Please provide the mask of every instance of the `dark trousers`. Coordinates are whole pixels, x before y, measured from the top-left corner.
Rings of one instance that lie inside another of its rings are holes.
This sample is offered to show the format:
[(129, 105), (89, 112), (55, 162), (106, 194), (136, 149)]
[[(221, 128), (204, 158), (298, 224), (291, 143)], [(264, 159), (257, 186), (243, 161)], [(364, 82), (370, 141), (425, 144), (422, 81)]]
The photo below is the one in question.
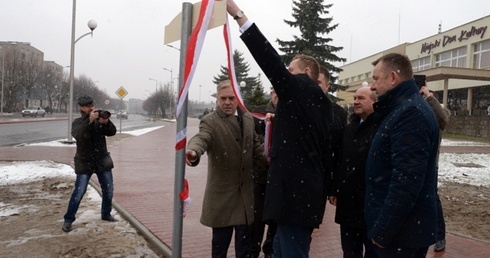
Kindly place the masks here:
[(262, 247), (263, 253), (267, 255), (273, 254), (273, 240), (276, 233), (277, 225), (272, 222), (268, 224), (268, 227), (265, 241), (262, 246), (263, 235), (264, 237), (265, 224), (262, 220), (263, 211), (264, 207), (265, 194), (266, 184), (254, 183), (254, 222), (252, 225), (252, 253), (254, 258), (259, 257), (260, 252)]
[[(343, 225), (340, 226), (341, 242), (343, 253), (343, 258), (376, 258), (376, 254), (374, 253), (372, 241), (368, 239), (367, 234), (367, 230), (363, 229), (355, 228)], [(365, 250), (363, 253), (363, 245)]]
[(212, 229), (213, 234), (212, 241), (212, 258), (226, 258), (229, 246), (231, 242), (233, 231), (235, 231), (235, 257), (240, 258), (251, 257), (251, 227), (247, 225), (240, 225), (236, 226), (232, 226)]
[[(76, 177), (75, 186), (71, 196), (66, 214), (64, 216), (64, 221), (67, 222), (73, 223), (76, 218), (75, 216), (78, 210), (80, 204), (83, 197), (86, 192), (92, 174), (78, 174)], [(113, 192), (114, 191), (112, 171), (108, 170), (100, 173), (96, 173), (100, 185), (102, 190), (102, 199), (101, 214), (101, 218), (106, 218), (111, 216)]]
[(380, 248), (376, 246), (373, 246), (373, 250), (374, 250), (378, 258), (395, 258), (393, 257), (400, 258), (425, 258), (428, 250), (428, 247), (416, 248), (408, 248), (402, 247), (404, 248), (396, 247)]
[(308, 258), (310, 249), (311, 235), (313, 231), (313, 228), (292, 224), (277, 224), (277, 231), (273, 242), (274, 248), (274, 258)]
[(444, 239), (445, 239), (445, 232), (446, 234), (445, 226), (445, 222), (444, 218), (442, 205), (438, 194), (436, 191), (436, 195), (437, 215), (437, 236), (436, 241), (440, 241)]

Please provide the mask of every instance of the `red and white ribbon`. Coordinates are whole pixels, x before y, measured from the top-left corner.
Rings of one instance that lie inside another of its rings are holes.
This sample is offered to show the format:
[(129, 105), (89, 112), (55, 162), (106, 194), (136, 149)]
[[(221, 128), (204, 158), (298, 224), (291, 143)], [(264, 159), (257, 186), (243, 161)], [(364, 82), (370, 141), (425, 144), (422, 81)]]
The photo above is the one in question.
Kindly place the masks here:
[[(179, 92), (176, 113), (177, 119), (182, 111), (185, 100), (185, 96), (187, 96), (192, 80), (200, 55), (206, 34), (212, 15), (214, 4), (214, 0), (203, 0), (196, 25), (191, 34), (186, 52), (186, 59), (184, 71), (184, 85)], [(228, 15), (223, 30), (224, 39), (227, 51), (228, 67), (228, 73), (233, 89), (238, 101), (238, 105), (246, 112), (250, 113), (259, 120), (265, 120), (265, 115), (258, 113), (253, 113), (248, 110), (245, 105), (236, 79), (235, 68), (233, 57), (233, 49), (231, 43), (228, 19)], [(184, 149), (186, 145), (186, 127), (177, 133), (176, 138), (176, 150)], [(270, 140), (270, 130), (266, 130), (266, 142), (269, 143), (265, 145), (266, 152), (268, 151)]]
[[(214, 0), (202, 0), (201, 7), (197, 23), (191, 34), (186, 51), (186, 58), (184, 70), (184, 85), (179, 92), (177, 105), (176, 116), (178, 118), (182, 111), (183, 106), (198, 62), (202, 48), (212, 15), (214, 4)], [(186, 127), (182, 131), (177, 133), (176, 138), (176, 150), (180, 150), (186, 147)]]

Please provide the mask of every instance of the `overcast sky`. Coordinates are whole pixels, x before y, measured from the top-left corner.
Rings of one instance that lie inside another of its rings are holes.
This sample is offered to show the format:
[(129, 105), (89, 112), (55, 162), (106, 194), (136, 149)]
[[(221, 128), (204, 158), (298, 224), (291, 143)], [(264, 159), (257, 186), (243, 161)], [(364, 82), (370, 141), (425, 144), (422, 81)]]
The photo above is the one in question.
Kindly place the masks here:
[[(112, 97), (117, 98), (115, 91), (122, 85), (129, 93), (124, 99), (137, 98), (144, 99), (154, 92), (156, 83), (148, 78), (153, 78), (162, 83), (170, 82), (171, 73), (162, 68), (172, 69), (174, 79), (178, 74), (179, 51), (163, 45), (164, 27), (181, 11), (183, 0), (144, 0), (140, 1), (120, 0), (78, 0), (77, 5), (76, 38), (89, 31), (86, 23), (93, 18), (98, 24), (93, 37), (85, 37), (76, 44), (75, 75), (85, 74)], [(329, 16), (333, 18), (333, 24), (339, 24), (338, 28), (328, 36), (334, 39), (333, 45), (345, 47), (338, 55), (351, 62), (405, 42), (414, 42), (437, 33), (438, 25), (441, 21), (443, 31), (462, 25), (490, 14), (490, 5), (487, 0), (458, 1), (454, 0), (410, 1), (389, 0), (365, 1), (343, 0), (324, 1), (333, 4)], [(0, 41), (11, 41), (30, 42), (32, 46), (44, 52), (45, 60), (54, 61), (63, 66), (69, 66), (72, 11), (72, 0), (0, 0)], [(292, 0), (235, 0), (250, 19), (256, 22), (268, 39), (276, 46), (275, 39), (289, 40), (300, 33), (284, 24), (282, 19), (291, 19)], [(226, 54), (223, 43), (221, 26), (208, 32), (199, 63), (190, 89), (189, 98), (195, 100), (214, 101), (209, 95), (216, 91), (211, 79), (219, 73), (219, 67), (226, 64)], [(232, 46), (243, 52), (245, 59), (251, 66), (250, 75), (254, 76), (261, 72), (241, 41), (236, 23), (231, 18)], [(179, 48), (180, 41), (171, 44)], [(264, 76), (263, 82), (268, 83)]]

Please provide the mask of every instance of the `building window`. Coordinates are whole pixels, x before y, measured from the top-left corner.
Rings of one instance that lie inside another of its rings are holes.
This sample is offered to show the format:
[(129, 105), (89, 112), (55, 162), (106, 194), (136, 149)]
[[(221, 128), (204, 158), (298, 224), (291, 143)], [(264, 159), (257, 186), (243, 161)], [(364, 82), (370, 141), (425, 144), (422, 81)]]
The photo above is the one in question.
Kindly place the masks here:
[(490, 67), (490, 40), (486, 40), (478, 43), (474, 45), (474, 49), (473, 68), (478, 69), (487, 68), (485, 67)]
[(412, 61), (412, 68), (414, 72), (419, 71), (425, 70), (431, 68), (431, 60), (430, 56), (426, 56), (428, 57), (425, 57), (418, 59)]
[(466, 67), (467, 49), (466, 47), (463, 47), (444, 52), (441, 53), (436, 55), (436, 59), (435, 64), (436, 67), (444, 66), (453, 67)]
[(372, 72), (367, 72), (365, 75), (366, 79), (371, 78), (372, 74)]

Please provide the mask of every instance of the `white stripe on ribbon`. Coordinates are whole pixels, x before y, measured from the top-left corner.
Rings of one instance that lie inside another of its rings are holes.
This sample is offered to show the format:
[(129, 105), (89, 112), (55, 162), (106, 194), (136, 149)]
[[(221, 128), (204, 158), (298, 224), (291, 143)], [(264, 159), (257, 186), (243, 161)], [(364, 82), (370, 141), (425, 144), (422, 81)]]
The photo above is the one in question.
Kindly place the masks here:
[(226, 24), (224, 25), (223, 30), (224, 38), (227, 51), (228, 67), (228, 75), (230, 79), (235, 96), (237, 96), (238, 101), (238, 105), (244, 110), (248, 112), (247, 108), (245, 107), (243, 99), (240, 92), (236, 78), (235, 68), (233, 56), (233, 50), (231, 44), (230, 33), (229, 28), (228, 15), (226, 19)]
[(177, 111), (176, 115), (179, 117), (182, 110), (184, 104), (185, 96), (187, 96), (192, 79), (199, 59), (203, 44), (209, 25), (212, 15), (214, 4), (214, 0), (203, 0), (201, 6), (200, 12), (196, 26), (192, 32), (190, 37), (188, 46), (186, 52), (186, 60), (184, 74), (184, 86), (179, 93), (177, 105)]
[[(179, 92), (176, 113), (176, 117), (179, 118), (187, 95), (195, 72), (209, 24), (211, 20), (214, 6), (214, 0), (203, 0), (201, 4), (198, 20), (196, 26), (192, 32), (189, 41), (186, 52), (186, 61), (184, 71), (184, 85)], [(258, 113), (251, 113), (244, 104), (236, 78), (235, 67), (233, 57), (233, 50), (231, 44), (228, 17), (228, 15), (223, 30), (225, 44), (227, 49), (228, 67), (228, 75), (230, 79), (234, 93), (237, 97), (239, 106), (246, 112), (248, 112), (258, 119), (264, 120), (265, 115)], [(186, 142), (186, 127), (177, 133), (176, 138), (176, 151), (185, 148)], [(270, 130), (266, 130), (266, 139), (269, 144), (270, 138)], [(268, 147), (266, 147), (266, 152), (268, 151)]]

